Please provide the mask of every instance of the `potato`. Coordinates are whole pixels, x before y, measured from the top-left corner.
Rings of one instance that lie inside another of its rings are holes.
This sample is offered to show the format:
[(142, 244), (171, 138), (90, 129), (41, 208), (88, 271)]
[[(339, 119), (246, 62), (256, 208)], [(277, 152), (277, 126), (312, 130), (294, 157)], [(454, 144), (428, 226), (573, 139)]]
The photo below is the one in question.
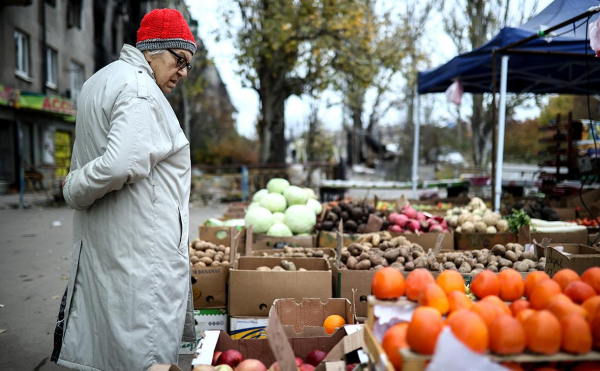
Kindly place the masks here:
[(404, 270), (407, 271), (413, 271), (415, 268), (415, 266), (413, 262), (409, 262), (404, 264)]
[(545, 263), (541, 262), (538, 262), (535, 269), (539, 271), (545, 271)]
[(420, 268), (428, 269), (429, 265), (426, 258), (424, 257), (419, 257), (413, 261), (415, 269)]
[(213, 261), (214, 260), (207, 256), (200, 258), (200, 262), (204, 263), (205, 264), (207, 265), (205, 266), (209, 266), (211, 265)]
[(396, 263), (397, 262), (401, 264), (403, 264), (407, 261), (406, 260), (404, 257), (400, 256), (396, 259)]
[(304, 268), (299, 268), (298, 270), (299, 272), (302, 271), (308, 271)]
[(297, 270), (295, 264), (286, 260), (282, 260), (280, 264), (286, 271), (295, 271)]
[(487, 264), (488, 260), (487, 262), (487, 257), (483, 255), (479, 255), (476, 260), (477, 262), (478, 263), (482, 265), (485, 264)]
[(262, 266), (260, 267), (259, 267), (255, 270), (260, 271), (271, 271), (271, 268), (266, 266)]
[(524, 259), (522, 262), (527, 264), (530, 270), (531, 269), (532, 269), (536, 267), (536, 264), (533, 260), (529, 259)]
[(369, 257), (370, 255), (365, 252), (363, 252), (363, 254), (362, 252), (358, 258), (358, 260), (359, 262), (365, 260), (369, 259)]
[(459, 267), (458, 271), (461, 273), (470, 273), (472, 270), (471, 266), (466, 262), (465, 262)]
[(506, 270), (511, 269), (511, 267), (503, 266), (505, 267), (500, 268), (499, 272), (505, 271)]
[(522, 252), (526, 251), (525, 250), (524, 247), (520, 244), (519, 243), (515, 243), (514, 245), (515, 249), (516, 250), (514, 251), (519, 250)]
[(481, 270), (485, 269), (485, 265), (479, 263), (474, 265), (474, 269), (481, 269)]
[(414, 259), (418, 259), (416, 258), (420, 257), (424, 256), (424, 253), (419, 251), (415, 251), (413, 250), (412, 254), (411, 254), (413, 258)]
[(220, 261), (216, 261), (216, 260), (212, 262), (211, 266), (214, 267), (221, 266), (221, 262)]
[(212, 259), (217, 253), (215, 250), (211, 249), (209, 249), (205, 250), (205, 252), (206, 256)]
[(356, 265), (356, 269), (359, 270), (368, 270), (371, 266), (371, 261), (369, 260), (365, 260), (360, 262)]
[(441, 266), (439, 262), (435, 261), (431, 263), (430, 262), (429, 269), (432, 271), (439, 271), (441, 270)]
[(447, 262), (443, 264), (443, 268), (447, 270), (458, 270), (453, 262)]
[(373, 246), (374, 247), (378, 247), (381, 242), (381, 236), (378, 234), (374, 234), (371, 239), (371, 243)]
[(519, 259), (514, 251), (507, 251), (503, 257), (509, 260), (514, 263), (515, 262)]
[(400, 255), (400, 252), (398, 248), (393, 248), (386, 250), (383, 255), (386, 260), (391, 263), (397, 260), (397, 259)]
[(194, 264), (194, 267), (206, 267), (206, 264), (202, 262), (198, 262)]
[(515, 262), (513, 265), (513, 269), (514, 269), (519, 272), (526, 272), (530, 269), (528, 264), (521, 261), (522, 262)]
[(455, 265), (455, 266), (460, 267), (465, 261), (465, 260), (462, 256), (457, 258), (453, 261)]
[(190, 262), (193, 264), (200, 262), (200, 258), (198, 258), (198, 257), (194, 255), (195, 256), (190, 256)]
[(405, 270), (404, 269), (404, 265), (400, 263), (396, 262), (393, 263), (389, 266), (396, 269), (397, 269), (401, 271)]
[(276, 266), (272, 268), (272, 271), (284, 271), (286, 270), (282, 267), (280, 266)]
[(497, 256), (504, 256), (506, 252), (506, 250), (505, 246), (498, 244), (497, 244), (492, 248), (491, 253)]
[(346, 264), (348, 268), (348, 269), (355, 270), (358, 263), (358, 259), (356, 257), (352, 256), (350, 256), (347, 260)]
[(378, 265), (373, 268), (372, 269), (372, 270), (377, 271), (384, 268), (384, 266), (382, 265)]
[(484, 222), (480, 221), (476, 221), (475, 226), (475, 231), (479, 233), (486, 233), (487, 227), (487, 226)]
[(535, 257), (535, 255), (533, 251), (523, 251), (520, 257), (521, 260), (530, 259), (528, 260), (533, 260)]
[(490, 255), (487, 257), (487, 261), (488, 265), (493, 262), (495, 262), (499, 261), (500, 257), (495, 255)]
[(499, 261), (499, 265), (501, 268), (504, 267), (512, 267), (512, 263), (513, 264), (510, 260), (503, 258), (502, 257)]
[(488, 268), (487, 269), (493, 272), (497, 273), (498, 271), (498, 270), (497, 266), (488, 266)]
[(361, 245), (357, 243), (353, 243), (348, 246), (348, 250), (352, 256), (360, 256), (363, 251), (363, 249)]

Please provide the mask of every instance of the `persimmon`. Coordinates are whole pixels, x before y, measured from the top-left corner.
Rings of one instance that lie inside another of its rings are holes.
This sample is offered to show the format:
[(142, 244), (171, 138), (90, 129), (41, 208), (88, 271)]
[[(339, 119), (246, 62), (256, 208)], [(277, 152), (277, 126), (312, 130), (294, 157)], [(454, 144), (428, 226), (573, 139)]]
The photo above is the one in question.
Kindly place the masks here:
[(532, 314), (536, 313), (536, 311), (532, 309), (524, 309), (519, 312), (515, 318), (521, 322), (521, 324), (525, 324), (524, 323)]
[(498, 279), (500, 287), (499, 298), (505, 301), (514, 301), (520, 299), (523, 295), (525, 286), (523, 278), (520, 273), (513, 269), (508, 269), (503, 271), (498, 274)]
[(404, 295), (405, 289), (405, 280), (403, 274), (395, 268), (389, 267), (384, 268), (379, 270), (374, 274), (371, 287), (372, 293), (377, 299), (396, 299)]
[(507, 314), (502, 314), (495, 319), (491, 324), (489, 328), (490, 334), (490, 350), (495, 353), (502, 355), (509, 355), (522, 353), (526, 346), (526, 338), (525, 333), (521, 324), (518, 320)]
[(470, 286), (471, 291), (477, 298), (482, 299), (487, 296), (492, 295), (498, 296), (500, 289), (498, 278), (494, 273), (488, 270), (483, 270), (476, 275), (473, 279)]
[(560, 285), (562, 291), (564, 291), (567, 285), (571, 283), (571, 282), (578, 281), (581, 279), (578, 274), (574, 271), (570, 269), (565, 268), (560, 270), (553, 276), (552, 280), (559, 284), (559, 287)]
[(388, 358), (396, 370), (401, 370), (402, 368), (403, 360), (400, 354), (399, 350), (403, 348), (408, 348), (407, 335), (408, 323), (400, 323), (389, 328), (385, 333), (382, 340), (382, 346)]
[(550, 302), (554, 296), (562, 293), (562, 291), (559, 284), (552, 280), (545, 280), (537, 285), (534, 289), (531, 295), (530, 300), (530, 307), (537, 310), (544, 309)]
[(448, 319), (446, 325), (450, 327), (454, 335), (464, 344), (473, 351), (479, 353), (483, 353), (488, 349), (489, 335), (489, 331), (483, 319), (475, 313), (464, 309), (454, 312)]
[(491, 324), (499, 315), (504, 314), (503, 310), (498, 306), (488, 301), (478, 301), (473, 304), (471, 311), (479, 315), (483, 320), (488, 328)]
[(500, 309), (501, 309), (504, 314), (512, 315), (512, 313), (508, 305), (498, 297), (497, 296), (493, 296), (489, 295), (491, 296), (487, 296), (481, 301), (486, 301), (491, 303), (495, 305)]
[(516, 317), (517, 315), (521, 310), (528, 309), (530, 305), (529, 301), (528, 301), (524, 299), (519, 299), (512, 302), (509, 307), (513, 316)]
[(534, 313), (526, 319), (523, 325), (527, 341), (527, 348), (533, 352), (548, 355), (554, 354), (558, 352), (561, 346), (561, 325), (557, 318), (548, 311), (543, 310)]
[(408, 299), (414, 301), (418, 301), (419, 297), (421, 293), (424, 289), (427, 284), (436, 282), (433, 276), (428, 270), (422, 269), (416, 269), (409, 274), (405, 282), (405, 286), (406, 288), (405, 292)]
[(425, 286), (424, 290), (420, 294), (418, 302), (420, 306), (430, 307), (434, 308), (439, 311), (441, 315), (445, 315), (449, 309), (449, 303), (446, 295), (442, 288), (435, 283), (430, 283)]
[(463, 309), (470, 309), (474, 303), (466, 296), (466, 294), (460, 291), (451, 291), (447, 296), (449, 304), (449, 310), (451, 313), (458, 310)]
[(574, 303), (579, 304), (583, 303), (588, 299), (592, 297), (597, 296), (595, 290), (588, 284), (582, 281), (574, 281), (567, 285), (564, 290), (564, 294), (568, 296)]
[(534, 288), (541, 282), (546, 280), (550, 280), (550, 278), (545, 272), (541, 271), (535, 271), (537, 272), (532, 272), (527, 275), (525, 279), (525, 288), (524, 293), (527, 298), (530, 299)]
[(565, 317), (560, 321), (562, 333), (562, 350), (570, 353), (579, 354), (583, 354), (588, 352), (591, 350), (593, 341), (590, 326), (583, 317), (575, 314), (572, 314)]
[(572, 314), (576, 314), (581, 316), (584, 320), (587, 316), (587, 312), (581, 307), (573, 303), (570, 298), (563, 294), (555, 295), (545, 309), (551, 312), (559, 321), (568, 316)]
[(588, 318), (591, 318), (595, 313), (599, 307), (600, 305), (600, 296), (595, 296), (593, 297), (588, 299), (581, 304), (581, 307), (586, 310)]
[(600, 267), (592, 267), (588, 269), (581, 275), (581, 280), (589, 285), (595, 290), (598, 295), (600, 295)]
[(407, 330), (407, 341), (411, 349), (419, 353), (427, 355), (433, 354), (438, 337), (443, 327), (442, 317), (439, 311), (433, 308), (427, 307), (418, 307), (414, 312), (410, 323)]
[(444, 292), (448, 295), (451, 291), (459, 291), (464, 294), (466, 291), (465, 286), (465, 282), (462, 276), (459, 272), (452, 270), (445, 270), (437, 277), (436, 281), (437, 285), (441, 287)]

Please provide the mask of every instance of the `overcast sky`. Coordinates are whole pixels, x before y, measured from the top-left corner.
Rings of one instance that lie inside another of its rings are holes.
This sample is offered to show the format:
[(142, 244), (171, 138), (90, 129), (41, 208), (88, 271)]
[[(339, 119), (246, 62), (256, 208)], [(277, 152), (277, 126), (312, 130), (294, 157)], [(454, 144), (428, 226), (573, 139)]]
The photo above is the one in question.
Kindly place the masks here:
[[(236, 51), (232, 40), (226, 38), (216, 39), (217, 33), (226, 26), (223, 22), (222, 14), (224, 10), (231, 10), (238, 14), (237, 10), (232, 1), (224, 0), (186, 0), (193, 18), (199, 22), (199, 34), (208, 51), (209, 57), (213, 59), (226, 86), (237, 112), (237, 129), (243, 135), (249, 137), (256, 137), (255, 125), (259, 111), (259, 99), (257, 93), (252, 89), (243, 87), (241, 78), (237, 73), (238, 66), (235, 60)], [(440, 14), (434, 14), (429, 23), (428, 46), (439, 45), (433, 49), (437, 52), (431, 55), (432, 67), (445, 63), (456, 55), (456, 50), (450, 38), (443, 32)], [(308, 114), (308, 98), (292, 96), (286, 102), (286, 124), (288, 129), (298, 133), (306, 127), (306, 118)], [(325, 101), (338, 102), (342, 99), (336, 92), (326, 92), (322, 94), (320, 117), (328, 129), (335, 130), (341, 127), (342, 117), (340, 105), (327, 109)], [(441, 121), (451, 121), (455, 108), (446, 103), (442, 93), (435, 96), (436, 111)], [(396, 125), (404, 120), (403, 113), (392, 111), (382, 119), (382, 125)], [(536, 108), (519, 110), (516, 118), (523, 119), (536, 116), (539, 112)], [(553, 1), (550, 0), (539, 0), (537, 10), (540, 11)], [(530, 10), (533, 5), (534, 0), (526, 0), (525, 7)], [(468, 112), (466, 106), (462, 111), (463, 118)], [(386, 2), (398, 0), (382, 0)], [(512, 9), (518, 11), (514, 5)]]

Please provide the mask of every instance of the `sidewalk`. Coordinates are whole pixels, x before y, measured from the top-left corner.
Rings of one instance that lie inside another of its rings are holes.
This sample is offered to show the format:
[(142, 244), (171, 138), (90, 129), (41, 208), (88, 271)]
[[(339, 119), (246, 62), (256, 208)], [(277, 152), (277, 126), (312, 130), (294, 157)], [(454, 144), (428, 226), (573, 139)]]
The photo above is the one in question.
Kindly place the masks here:
[[(24, 194), (23, 198), (24, 208), (36, 208), (42, 206), (44, 206), (55, 203), (51, 196), (45, 193), (41, 192), (39, 193), (28, 193)], [(15, 209), (19, 209), (20, 205), (20, 196), (17, 192), (4, 195), (0, 195), (0, 210)]]

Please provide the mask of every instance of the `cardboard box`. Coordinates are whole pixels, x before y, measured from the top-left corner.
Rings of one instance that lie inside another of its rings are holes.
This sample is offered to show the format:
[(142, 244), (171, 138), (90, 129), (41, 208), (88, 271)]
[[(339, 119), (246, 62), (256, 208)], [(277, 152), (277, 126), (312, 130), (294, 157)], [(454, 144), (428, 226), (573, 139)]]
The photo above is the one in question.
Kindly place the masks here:
[(194, 316), (197, 341), (195, 342), (182, 342), (180, 348), (179, 354), (193, 354), (203, 336), (203, 333), (208, 330), (220, 330), (227, 331), (228, 320), (227, 319), (227, 311), (225, 307), (220, 309), (208, 309), (194, 310)]
[[(562, 198), (563, 205), (561, 206), (572, 208), (580, 207), (580, 213), (587, 215), (587, 211), (583, 205), (580, 198), (579, 193), (577, 193)], [(591, 205), (599, 200), (600, 200), (600, 189), (596, 189), (592, 190), (587, 190), (583, 191), (582, 196), (583, 200), (586, 205)]]
[(230, 317), (230, 329), (229, 333), (232, 339), (236, 340), (241, 339), (266, 339), (266, 329), (268, 322), (268, 318), (264, 317), (258, 317), (254, 318), (250, 317)]
[[(433, 249), (435, 247), (438, 236), (442, 233), (436, 232), (432, 232), (430, 233), (412, 234), (396, 233), (392, 233), (392, 236), (404, 236), (407, 240), (411, 242), (416, 243), (423, 247), (426, 252), (429, 248)], [(443, 240), (441, 245), (441, 249), (446, 250), (455, 250), (455, 235), (453, 230), (449, 230), (449, 233), (443, 233), (445, 236)]]
[(571, 232), (557, 232), (553, 233), (532, 231), (528, 225), (519, 230), (518, 238), (518, 242), (523, 245), (534, 243), (541, 243), (544, 238), (549, 238), (551, 243), (560, 243), (579, 244), (588, 245), (588, 231), (584, 229)]
[(472, 250), (485, 248), (490, 249), (497, 244), (505, 245), (508, 243), (517, 243), (517, 234), (513, 233), (463, 233), (457, 232), (454, 233), (455, 239), (455, 250)]
[(171, 364), (154, 364), (147, 370), (150, 371), (183, 371), (177, 366), (179, 365)]
[[(199, 356), (192, 361), (192, 366), (200, 364), (210, 364), (213, 355), (215, 351), (222, 351), (234, 349), (242, 353), (245, 359), (256, 359), (262, 362), (266, 367), (270, 367), (276, 360), (275, 356), (272, 351), (268, 339), (244, 339), (234, 340), (224, 332), (207, 331), (199, 347)], [(322, 337), (293, 337), (288, 339), (295, 356), (305, 359), (310, 352), (316, 349), (322, 350), (329, 353), (346, 335), (345, 331), (336, 331), (332, 336)], [(362, 336), (362, 332), (358, 333)]]
[[(569, 244), (551, 243), (545, 250), (541, 245), (537, 244), (535, 246), (536, 253), (540, 258), (542, 254), (546, 258), (545, 269), (547, 274), (551, 277), (561, 269), (571, 269), (580, 275), (586, 270), (591, 267), (600, 266), (600, 248), (579, 244)], [(562, 251), (559, 250), (562, 246)]]
[(305, 298), (299, 303), (292, 299), (279, 299), (274, 302), (270, 310), (270, 316), (273, 311), (277, 312), (279, 319), (289, 337), (295, 334), (306, 337), (323, 336), (329, 336), (325, 331), (323, 324), (326, 318), (331, 315), (338, 315), (344, 318), (347, 324), (355, 324), (355, 312), (349, 300), (332, 298), (323, 303), (320, 299)]
[(315, 236), (304, 236), (282, 237), (278, 237), (268, 236), (265, 234), (253, 234), (252, 246), (253, 250), (268, 250), (276, 248), (282, 248), (283, 246), (298, 247), (315, 247)]
[[(327, 260), (314, 258), (276, 258), (245, 256), (235, 259), (229, 274), (229, 315), (235, 317), (245, 316), (256, 317), (267, 317), (271, 305), (276, 299), (285, 298), (293, 298), (299, 301), (303, 298), (318, 298), (325, 301), (332, 296), (332, 279), (330, 266)], [(279, 265), (283, 259), (294, 263), (297, 269), (304, 268), (308, 271), (257, 271), (256, 268), (263, 266), (273, 267)]]
[(571, 221), (575, 219), (576, 219), (576, 212), (575, 208), (553, 208), (556, 212), (561, 221)]
[(218, 245), (230, 246), (230, 242), (233, 234), (241, 233), (241, 238), (240, 247), (244, 247), (243, 246), (245, 242), (245, 237), (246, 231), (244, 227), (233, 227), (236, 229), (232, 230), (232, 227), (222, 227), (201, 225), (199, 228), (199, 239), (208, 242)]
[(367, 317), (367, 299), (370, 294), (371, 296), (371, 284), (375, 271), (373, 270), (357, 270), (339, 269), (338, 264), (333, 264), (332, 269), (334, 280), (334, 290), (336, 298), (343, 298), (349, 300), (355, 306), (355, 312), (357, 317)]

